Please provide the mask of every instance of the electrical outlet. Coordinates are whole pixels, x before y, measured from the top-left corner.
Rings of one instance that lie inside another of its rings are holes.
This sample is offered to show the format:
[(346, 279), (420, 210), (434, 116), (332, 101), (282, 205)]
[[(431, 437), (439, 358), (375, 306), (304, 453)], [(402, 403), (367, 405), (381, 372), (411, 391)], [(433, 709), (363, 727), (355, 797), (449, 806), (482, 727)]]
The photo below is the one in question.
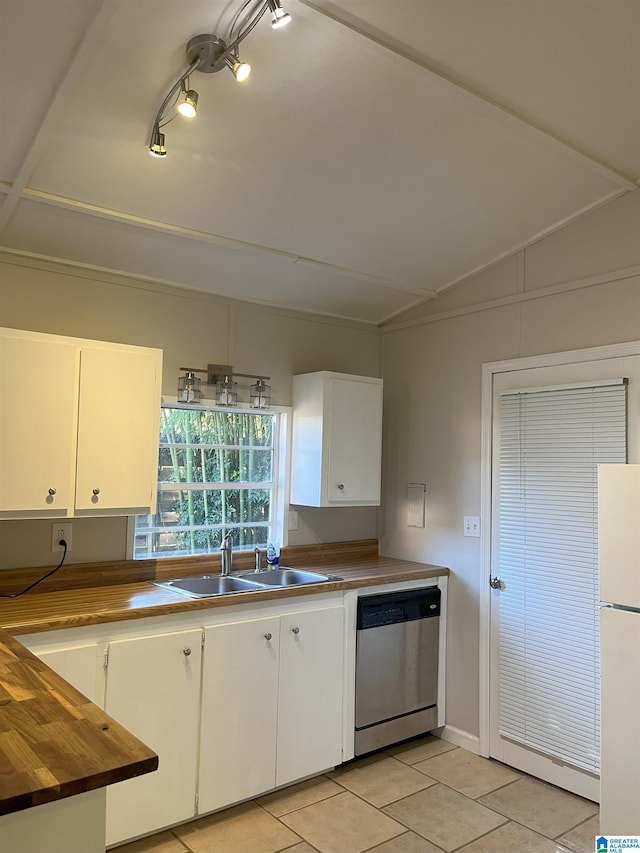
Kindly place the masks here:
[(54, 522), (52, 526), (52, 533), (51, 552), (61, 552), (65, 549), (59, 544), (60, 540), (64, 540), (67, 545), (67, 553), (72, 549), (72, 526), (71, 522)]
[(473, 517), (464, 517), (464, 536), (475, 537), (480, 537), (480, 517), (475, 516)]
[(289, 510), (288, 529), (290, 531), (294, 531), (298, 530), (298, 512), (294, 510)]

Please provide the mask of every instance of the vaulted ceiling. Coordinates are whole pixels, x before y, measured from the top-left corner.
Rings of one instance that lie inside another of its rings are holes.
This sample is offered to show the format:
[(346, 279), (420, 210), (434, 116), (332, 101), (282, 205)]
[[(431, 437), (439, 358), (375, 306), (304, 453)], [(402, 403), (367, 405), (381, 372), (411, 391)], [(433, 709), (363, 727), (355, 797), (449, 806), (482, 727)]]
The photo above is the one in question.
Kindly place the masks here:
[(190, 85), (200, 93), (198, 116), (191, 121), (178, 117), (164, 128), (168, 157), (150, 158), (147, 145), (155, 113), (174, 80), (187, 68), (185, 48), (192, 35), (221, 32), (243, 0), (0, 0), (0, 246), (6, 249), (247, 300), (379, 324), (622, 193), (637, 190), (640, 173), (640, 0), (295, 0), (283, 3), (294, 19), (288, 27), (274, 32), (266, 14), (242, 45), (241, 56), (253, 65), (250, 79), (239, 85), (230, 73), (192, 73)]

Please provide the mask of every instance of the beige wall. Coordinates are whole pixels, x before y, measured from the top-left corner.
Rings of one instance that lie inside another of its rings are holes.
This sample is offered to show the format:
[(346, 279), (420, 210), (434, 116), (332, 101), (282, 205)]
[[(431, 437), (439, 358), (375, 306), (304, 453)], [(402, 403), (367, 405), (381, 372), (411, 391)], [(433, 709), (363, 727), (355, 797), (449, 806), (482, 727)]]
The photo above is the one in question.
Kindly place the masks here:
[[(0, 326), (155, 347), (164, 350), (163, 393), (175, 397), (180, 366), (205, 366), (208, 362), (231, 363), (239, 373), (257, 372), (270, 374), (274, 404), (290, 406), (293, 374), (323, 370), (380, 376), (380, 340), (378, 331), (365, 325), (317, 318), (163, 286), (156, 286), (113, 275), (90, 274), (82, 270), (0, 254)], [(377, 537), (377, 510), (373, 508), (320, 509), (299, 508), (299, 530), (290, 534), (290, 544), (300, 544)], [(51, 565), (51, 521), (0, 522), (0, 568)], [(124, 559), (126, 546), (126, 518), (107, 519), (74, 519), (72, 562)]]
[[(640, 276), (619, 279), (611, 272), (640, 264), (640, 191), (618, 199), (421, 307), (402, 316), (383, 329), (383, 374), (385, 382), (385, 423), (383, 501), (381, 516), (381, 553), (449, 566), (452, 570), (449, 605), (447, 705), (447, 723), (474, 736), (479, 734), (479, 593), (485, 579), (480, 576), (480, 539), (462, 537), (463, 515), (480, 515), (481, 419), (481, 369), (486, 362), (640, 339)], [(427, 522), (424, 530), (406, 526), (407, 482), (427, 482)]]

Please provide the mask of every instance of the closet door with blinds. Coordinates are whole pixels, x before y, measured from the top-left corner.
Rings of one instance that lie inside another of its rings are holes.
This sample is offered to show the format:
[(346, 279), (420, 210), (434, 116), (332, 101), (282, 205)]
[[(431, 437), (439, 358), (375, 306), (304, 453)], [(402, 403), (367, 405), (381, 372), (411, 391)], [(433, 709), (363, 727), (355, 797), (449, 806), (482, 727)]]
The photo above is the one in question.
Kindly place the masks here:
[(601, 463), (626, 463), (626, 380), (581, 385), (510, 390), (499, 395), (498, 506), (497, 558), (493, 564), (501, 582), (499, 593), (499, 736), (548, 757), (559, 764), (599, 774), (599, 647), (597, 533), (597, 466)]

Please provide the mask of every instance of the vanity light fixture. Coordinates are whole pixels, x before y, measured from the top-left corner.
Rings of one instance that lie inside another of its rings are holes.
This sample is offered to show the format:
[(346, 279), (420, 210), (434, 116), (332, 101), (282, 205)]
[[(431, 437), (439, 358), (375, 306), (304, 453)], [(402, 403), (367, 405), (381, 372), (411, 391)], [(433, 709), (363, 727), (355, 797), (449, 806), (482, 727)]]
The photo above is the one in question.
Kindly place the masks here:
[(196, 404), (202, 401), (203, 395), (200, 389), (201, 380), (196, 377), (196, 373), (206, 374), (207, 378), (205, 384), (215, 387), (215, 401), (216, 405), (233, 407), (238, 405), (237, 383), (234, 376), (256, 380), (255, 384), (250, 386), (250, 408), (265, 409), (269, 407), (271, 395), (271, 387), (265, 382), (271, 377), (252, 374), (234, 373), (232, 365), (208, 364), (207, 368), (193, 368), (181, 367), (180, 370), (186, 372), (179, 378), (178, 389), (178, 402)]
[(195, 372), (191, 370), (186, 370), (185, 375), (179, 378), (178, 387), (178, 402), (187, 403), (200, 403), (203, 397), (202, 391), (200, 389), (201, 380), (195, 376)]
[(271, 389), (269, 385), (268, 386), (263, 378), (258, 378), (256, 383), (250, 386), (250, 408), (263, 409), (269, 408), (271, 393)]
[(281, 0), (248, 0), (236, 12), (224, 37), (206, 33), (192, 37), (186, 47), (186, 58), (188, 66), (169, 90), (155, 116), (148, 146), (150, 153), (156, 157), (165, 157), (167, 153), (164, 136), (161, 130), (174, 117), (173, 110), (191, 119), (196, 116), (199, 93), (187, 87), (190, 75), (195, 71), (214, 73), (228, 67), (238, 82), (246, 81), (251, 71), (251, 65), (240, 60), (238, 50), (241, 43), (255, 27), (268, 10), (271, 14), (271, 27), (277, 30), (291, 21), (291, 16), (284, 10)]

